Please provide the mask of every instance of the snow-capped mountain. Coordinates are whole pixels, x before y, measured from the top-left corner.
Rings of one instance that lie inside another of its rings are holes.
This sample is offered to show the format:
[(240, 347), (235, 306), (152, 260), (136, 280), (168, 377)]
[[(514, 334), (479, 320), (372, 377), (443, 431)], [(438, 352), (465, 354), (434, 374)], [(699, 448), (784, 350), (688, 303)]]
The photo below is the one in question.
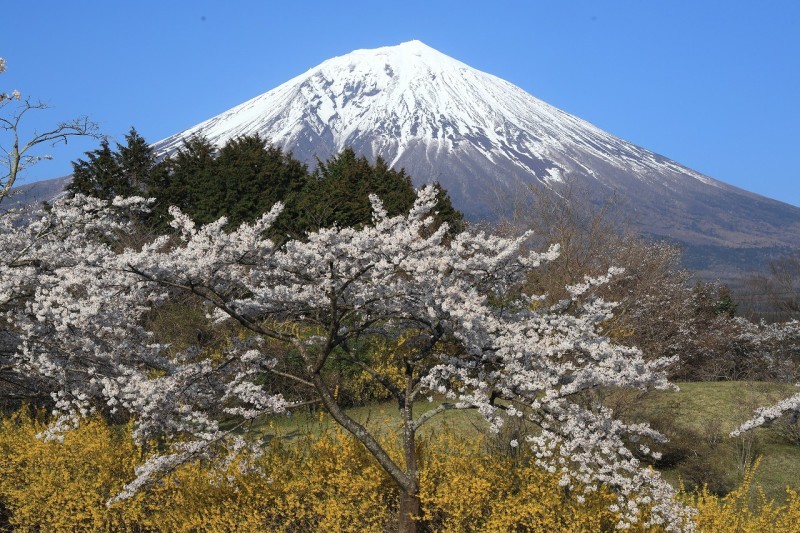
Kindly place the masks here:
[(616, 138), (591, 124), (547, 104), (506, 81), (470, 67), (431, 48), (416, 40), (396, 46), (358, 51), (329, 60), (267, 92), (187, 130), (155, 144), (158, 152), (168, 154), (177, 149), (188, 136), (199, 134), (220, 145), (237, 136), (258, 133), (304, 160), (325, 159), (348, 145), (364, 155), (381, 156), (394, 166), (404, 166), (418, 183), (439, 180), (470, 216), (491, 215), (495, 206), (486, 199), (513, 193), (533, 179), (554, 183), (575, 176), (587, 177), (613, 187), (615, 174), (634, 174), (642, 182), (659, 182), (676, 189), (688, 178), (712, 187), (726, 187), (720, 183), (648, 151)]
[(587, 122), (547, 104), (510, 83), (447, 56), (416, 40), (395, 46), (356, 51), (327, 61), (271, 90), (202, 123), (154, 144), (158, 153), (166, 156), (178, 149), (187, 137), (200, 134), (219, 145), (236, 136), (257, 133), (312, 165), (316, 158), (324, 159), (348, 146), (369, 157), (382, 157), (396, 167), (404, 167), (417, 184), (438, 181), (450, 192), (456, 206), (471, 218), (494, 217), (504, 209), (504, 202), (535, 181), (553, 187), (572, 181), (602, 198), (613, 190), (625, 198), (646, 232), (702, 247), (706, 254), (737, 248), (742, 252), (758, 248), (772, 252), (784, 247), (800, 248), (800, 209), (729, 186), (612, 135)]
[[(203, 135), (220, 146), (231, 138), (256, 132), (313, 166), (317, 158), (323, 160), (348, 146), (369, 157), (381, 156), (396, 167), (404, 167), (417, 185), (438, 180), (450, 193), (456, 206), (472, 219), (501, 217), (522, 189), (536, 182), (555, 189), (572, 182), (601, 201), (613, 192), (620, 196), (643, 232), (686, 244), (687, 266), (707, 277), (731, 278), (763, 267), (768, 259), (791, 251), (800, 252), (800, 208), (744, 191), (708, 177), (657, 154), (620, 139), (591, 124), (543, 102), (510, 83), (470, 67), (415, 40), (396, 46), (357, 51), (329, 60), (271, 90), (202, 123), (152, 145), (160, 156), (170, 156), (192, 135)], [(51, 198), (66, 185), (68, 177), (19, 187), (16, 203), (21, 205)]]

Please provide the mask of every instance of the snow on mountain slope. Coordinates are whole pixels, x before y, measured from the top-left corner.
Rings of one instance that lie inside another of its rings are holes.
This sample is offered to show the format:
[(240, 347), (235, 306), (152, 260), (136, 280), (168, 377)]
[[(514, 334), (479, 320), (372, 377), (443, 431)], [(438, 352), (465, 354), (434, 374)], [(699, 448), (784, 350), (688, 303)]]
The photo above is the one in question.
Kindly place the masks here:
[[(424, 148), (425, 158), (458, 157), (460, 152), (469, 152), (470, 158), (481, 158), (488, 164), (501, 162), (516, 167), (515, 171), (547, 180), (562, 180), (565, 174), (582, 171), (598, 179), (602, 177), (583, 165), (573, 153), (577, 152), (623, 171), (647, 174), (651, 172), (676, 172), (711, 185), (719, 183), (648, 151), (621, 140), (586, 122), (545, 103), (506, 81), (472, 68), (417, 41), (412, 41), (396, 46), (358, 51), (328, 60), (272, 90), (155, 145), (160, 153), (171, 153), (189, 136), (200, 133), (219, 145), (236, 136), (257, 133), (302, 157), (327, 157), (347, 146), (358, 146), (372, 157), (381, 155), (392, 164), (408, 159), (407, 152)], [(410, 172), (422, 182), (436, 177), (433, 167), (423, 176)]]
[(646, 232), (702, 246), (735, 247), (800, 247), (800, 209), (744, 191), (712, 179), (657, 154), (620, 139), (587, 122), (547, 104), (506, 81), (472, 68), (415, 40), (395, 46), (356, 51), (329, 60), (267, 92), (187, 130), (154, 144), (158, 155), (171, 155), (191, 135), (203, 135), (219, 146), (240, 135), (256, 133), (312, 165), (316, 158), (325, 159), (348, 146), (373, 159), (379, 155), (396, 167), (404, 167), (417, 184), (438, 181), (450, 192), (456, 206), (472, 218), (491, 217), (504, 209), (504, 202), (535, 182), (558, 188), (564, 182), (576, 183), (601, 198), (613, 191), (625, 197)]

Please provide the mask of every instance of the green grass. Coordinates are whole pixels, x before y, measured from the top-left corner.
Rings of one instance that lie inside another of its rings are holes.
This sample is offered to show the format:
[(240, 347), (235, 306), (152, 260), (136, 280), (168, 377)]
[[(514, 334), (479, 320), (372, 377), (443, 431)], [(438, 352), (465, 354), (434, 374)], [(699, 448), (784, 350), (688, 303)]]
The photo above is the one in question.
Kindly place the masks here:
[(681, 389), (677, 392), (654, 392), (647, 396), (643, 406), (645, 412), (672, 407), (678, 407), (677, 423), (691, 429), (701, 430), (716, 426), (727, 434), (749, 418), (757, 407), (769, 405), (797, 391), (797, 388), (791, 385), (757, 382), (688, 382), (676, 384)]
[[(303, 411), (295, 413), (288, 417), (284, 416), (272, 417), (261, 424), (260, 428), (266, 438), (277, 437), (292, 439), (311, 434), (317, 436), (336, 427), (336, 422), (328, 415), (321, 411)], [(389, 401), (346, 409), (349, 416), (369, 429), (375, 434), (381, 437), (398, 434), (401, 427), (401, 421), (396, 401)], [(485, 430), (487, 426), (481, 417), (474, 410), (450, 410), (436, 416), (423, 426), (419, 433), (423, 437), (437, 431), (449, 431), (468, 436)], [(414, 405), (414, 414), (415, 418), (440, 405), (441, 401), (422, 401)]]
[[(676, 449), (684, 456), (678, 463), (661, 468), (666, 478), (675, 485), (682, 481), (690, 488), (706, 482), (713, 491), (723, 493), (738, 486), (744, 469), (758, 457), (762, 458), (755, 479), (767, 497), (780, 502), (785, 501), (785, 487), (800, 487), (800, 446), (790, 443), (773, 428), (758, 429), (738, 438), (729, 438), (729, 433), (750, 417), (756, 407), (769, 405), (795, 392), (797, 387), (781, 384), (734, 382), (679, 383), (680, 392), (655, 391), (643, 394), (633, 391), (615, 392), (608, 397), (609, 403), (621, 417), (634, 421), (647, 421), (670, 437), (672, 442), (666, 447), (667, 451)], [(311, 434), (318, 435), (335, 427), (335, 422), (326, 414), (302, 412), (289, 417), (273, 417), (259, 425), (266, 439), (280, 437), (292, 440)], [(399, 434), (400, 420), (396, 402), (384, 402), (347, 410), (348, 414), (381, 437), (389, 437)], [(420, 433), (422, 437), (441, 431), (454, 432), (468, 438), (486, 430), (486, 425), (475, 411), (446, 411), (431, 420)], [(437, 400), (431, 403), (422, 401), (415, 406), (415, 417), (440, 404)]]
[(787, 486), (800, 487), (800, 446), (791, 443), (774, 428), (760, 428), (739, 437), (729, 437), (730, 432), (751, 417), (755, 408), (769, 405), (796, 392), (796, 387), (782, 384), (735, 382), (697, 382), (678, 384), (681, 390), (677, 392), (659, 392), (646, 395), (636, 410), (641, 418), (664, 430), (676, 444), (685, 445), (690, 455), (682, 464), (664, 470), (665, 477), (676, 483), (679, 477), (690, 484), (693, 476), (702, 480), (706, 474), (711, 489), (733, 488), (740, 482), (743, 470), (757, 458), (761, 459), (755, 478), (767, 497), (779, 501), (785, 500)]

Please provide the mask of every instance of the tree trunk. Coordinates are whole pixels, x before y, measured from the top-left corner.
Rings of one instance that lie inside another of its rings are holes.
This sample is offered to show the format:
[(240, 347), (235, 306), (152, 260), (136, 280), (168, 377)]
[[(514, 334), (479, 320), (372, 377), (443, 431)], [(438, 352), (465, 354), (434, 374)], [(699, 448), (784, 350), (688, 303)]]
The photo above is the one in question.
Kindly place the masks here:
[(400, 494), (398, 531), (401, 533), (416, 533), (421, 524), (420, 520), (422, 515), (421, 501), (418, 493), (411, 494), (401, 490)]
[(410, 479), (410, 485), (401, 489), (399, 505), (399, 533), (416, 533), (421, 525), (422, 513), (421, 503), (419, 495), (419, 474), (416, 449), (416, 431), (413, 418), (413, 366), (407, 361), (405, 366), (406, 382), (406, 389), (400, 406), (401, 416), (403, 420), (403, 442), (405, 465), (405, 471)]

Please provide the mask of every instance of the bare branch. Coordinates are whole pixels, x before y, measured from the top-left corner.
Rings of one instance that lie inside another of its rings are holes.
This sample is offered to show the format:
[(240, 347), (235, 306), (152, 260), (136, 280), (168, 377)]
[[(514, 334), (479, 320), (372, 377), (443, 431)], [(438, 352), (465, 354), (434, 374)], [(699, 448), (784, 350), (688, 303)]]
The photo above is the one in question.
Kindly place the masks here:
[(39, 101), (35, 102), (28, 98), (22, 99), (16, 90), (10, 94), (0, 93), (0, 109), (5, 109), (8, 104), (18, 101), (17, 105), (11, 105), (6, 109), (11, 111), (7, 116), (0, 116), (0, 128), (4, 133), (0, 140), (0, 149), (5, 156), (1, 163), (7, 169), (0, 177), (0, 202), (7, 197), (21, 173), (26, 169), (42, 160), (49, 159), (50, 155), (29, 153), (40, 145), (47, 144), (54, 146), (62, 142), (66, 144), (71, 137), (87, 137), (100, 138), (98, 125), (84, 116), (79, 117), (72, 120), (59, 123), (52, 129), (44, 132), (34, 132), (33, 136), (26, 141), (20, 141), (20, 129), (25, 115), (31, 111), (49, 109), (48, 105)]
[(472, 405), (460, 407), (453, 403), (443, 403), (435, 408), (426, 412), (416, 419), (413, 424), (413, 430), (417, 431), (425, 424), (437, 415), (449, 410), (458, 409), (475, 409), (476, 407)]

